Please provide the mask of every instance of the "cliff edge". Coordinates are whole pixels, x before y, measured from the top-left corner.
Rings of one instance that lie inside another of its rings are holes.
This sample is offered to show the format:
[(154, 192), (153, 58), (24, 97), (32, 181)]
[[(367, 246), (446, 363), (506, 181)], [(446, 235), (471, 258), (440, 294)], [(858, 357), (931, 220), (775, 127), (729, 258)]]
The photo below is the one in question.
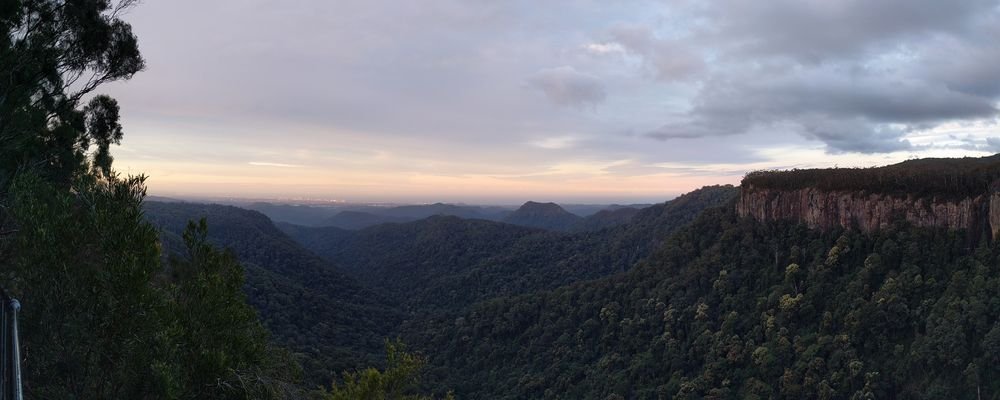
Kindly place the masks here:
[(781, 171), (759, 171), (748, 174), (741, 183), (741, 193), (736, 205), (736, 212), (743, 217), (751, 217), (760, 221), (787, 219), (799, 221), (813, 228), (830, 229), (835, 227), (854, 228), (868, 233), (885, 227), (899, 220), (904, 220), (918, 227), (933, 227), (967, 231), (972, 235), (987, 235), (995, 239), (1000, 231), (1000, 155), (980, 158), (912, 160), (884, 167), (859, 169), (854, 168), (812, 169)]

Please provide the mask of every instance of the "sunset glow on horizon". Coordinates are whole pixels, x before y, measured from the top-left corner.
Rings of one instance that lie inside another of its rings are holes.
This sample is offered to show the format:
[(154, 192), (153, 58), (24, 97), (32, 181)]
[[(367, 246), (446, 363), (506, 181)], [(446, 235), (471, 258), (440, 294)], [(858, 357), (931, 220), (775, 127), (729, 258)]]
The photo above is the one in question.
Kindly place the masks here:
[(119, 172), (149, 175), (149, 192), (153, 195), (346, 199), (351, 201), (519, 203), (528, 200), (572, 202), (659, 202), (707, 184), (737, 184), (745, 172), (762, 169), (885, 165), (912, 158), (982, 156), (1000, 151), (997, 109), (1000, 75), (994, 67), (1000, 53), (991, 41), (997, 11), (992, 4), (973, 2), (948, 7), (893, 1), (895, 14), (880, 13), (880, 5), (849, 1), (832, 11), (822, 2), (746, 2), (576, 1), (483, 3), (440, 0), (411, 4), (384, 1), (302, 2), (177, 0), (145, 3), (128, 14), (149, 67), (132, 79), (105, 88), (121, 102), (125, 139), (113, 152)]

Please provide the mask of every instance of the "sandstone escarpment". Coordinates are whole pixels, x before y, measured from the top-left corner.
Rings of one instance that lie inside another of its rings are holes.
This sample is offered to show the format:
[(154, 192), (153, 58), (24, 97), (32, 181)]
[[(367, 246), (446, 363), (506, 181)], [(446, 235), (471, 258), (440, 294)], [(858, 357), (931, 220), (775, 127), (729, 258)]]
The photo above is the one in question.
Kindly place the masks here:
[(953, 229), (963, 229), (975, 234), (987, 233), (996, 238), (1000, 227), (1000, 193), (993, 191), (975, 196), (960, 198), (919, 197), (881, 194), (861, 191), (825, 191), (813, 188), (785, 190), (762, 188), (744, 184), (736, 206), (738, 215), (764, 221), (787, 219), (801, 222), (813, 228), (829, 229), (836, 227), (855, 228), (865, 232), (871, 232), (887, 226), (901, 219), (919, 227), (931, 227)]

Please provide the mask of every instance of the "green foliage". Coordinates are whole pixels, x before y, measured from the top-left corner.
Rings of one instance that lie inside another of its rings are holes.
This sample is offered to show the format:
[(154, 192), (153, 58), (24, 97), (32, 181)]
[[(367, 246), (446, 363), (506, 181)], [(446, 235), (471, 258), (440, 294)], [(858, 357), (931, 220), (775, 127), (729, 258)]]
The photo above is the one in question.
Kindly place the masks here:
[[(86, 172), (88, 157), (92, 166), (106, 174), (110, 172), (109, 144), (120, 142), (122, 134), (118, 119), (118, 104), (108, 96), (96, 96), (81, 108), (80, 102), (94, 90), (105, 83), (129, 78), (144, 67), (131, 26), (120, 19), (120, 13), (135, 4), (135, 0), (108, 1), (26, 0), (8, 0), (0, 8), (0, 63), (0, 95), (0, 188), (10, 181), (16, 171), (29, 169), (46, 179), (64, 185), (70, 184), (75, 176)], [(91, 145), (97, 148), (91, 153)]]
[(185, 398), (276, 398), (281, 396), (287, 382), (295, 379), (297, 366), (289, 362), (275, 362), (272, 358), (272, 350), (267, 347), (267, 334), (253, 309), (247, 304), (243, 290), (243, 269), (231, 251), (219, 252), (207, 242), (208, 226), (203, 218), (196, 224), (190, 221), (183, 235), (188, 257), (182, 258), (171, 258), (169, 272), (171, 285), (167, 287), (172, 299), (170, 311), (173, 315), (169, 353), (175, 361), (176, 383)]
[(328, 262), (308, 252), (277, 229), (269, 219), (260, 213), (229, 206), (182, 203), (148, 202), (144, 208), (147, 219), (161, 228), (167, 254), (184, 254), (188, 252), (183, 239), (189, 221), (205, 218), (211, 227), (206, 238), (212, 244), (230, 249), (243, 265), (245, 271), (247, 300), (258, 312), (264, 325), (271, 333), (275, 343), (292, 351), (305, 370), (305, 380), (312, 385), (327, 385), (331, 377), (344, 370), (379, 363), (383, 346), (382, 339), (392, 335), (402, 318), (381, 295), (360, 285)]
[[(396, 341), (385, 340), (386, 368), (382, 371), (371, 367), (358, 371), (344, 373), (343, 382), (339, 384), (335, 381), (330, 392), (319, 395), (323, 400), (432, 400), (432, 397), (412, 394), (419, 383), (419, 375), (426, 362), (422, 356), (406, 351), (405, 345), (397, 339)], [(449, 394), (444, 399), (453, 399), (453, 395)]]
[[(350, 263), (350, 272), (386, 296), (362, 286), (328, 262), (319, 259), (295, 244), (260, 213), (227, 206), (184, 203), (147, 203), (147, 218), (161, 228), (168, 252), (182, 253), (182, 233), (188, 220), (206, 217), (212, 226), (207, 240), (232, 250), (246, 266), (248, 300), (258, 310), (276, 342), (293, 350), (306, 369), (307, 381), (317, 385), (328, 384), (331, 375), (363, 365), (378, 365), (382, 338), (398, 335), (406, 319), (421, 321), (423, 317), (459, 309), (478, 300), (557, 287), (577, 280), (607, 275), (626, 268), (631, 260), (643, 257), (672, 231), (693, 219), (702, 209), (730, 201), (736, 192), (733, 187), (709, 187), (643, 211), (633, 224), (591, 233), (560, 234), (480, 220), (464, 220), (453, 217), (435, 217), (413, 223), (377, 227), (354, 233), (335, 229), (291, 228), (301, 239), (303, 230), (322, 233), (308, 243), (342, 249), (353, 258), (336, 257)], [(391, 310), (397, 306), (411, 313), (409, 317)]]
[(950, 199), (973, 197), (987, 193), (994, 188), (1000, 176), (1000, 155), (979, 158), (925, 159), (911, 160), (883, 167), (870, 168), (797, 169), (782, 171), (754, 171), (744, 177), (742, 187), (766, 188), (785, 190), (812, 188), (828, 191), (850, 191), (874, 193), (902, 196), (912, 195), (918, 197), (931, 196)]
[(26, 174), (17, 179), (11, 189), (13, 218), (19, 228), (11, 247), (12, 257), (4, 261), (5, 277), (24, 304), (22, 315), (23, 353), (30, 357), (24, 366), (26, 389), (35, 398), (108, 398), (137, 397), (155, 390), (156, 374), (151, 367), (162, 355), (164, 323), (158, 316), (167, 305), (166, 300), (150, 283), (160, 267), (156, 230), (142, 219), (141, 202), (144, 191), (141, 177), (121, 180), (112, 176), (108, 181), (78, 183), (71, 194), (35, 176)]
[(736, 217), (732, 209), (712, 209), (670, 239), (650, 257), (626, 273), (523, 296), (496, 299), (474, 305), (457, 317), (443, 317), (409, 326), (403, 337), (429, 354), (428, 381), (436, 388), (453, 388), (460, 397), (505, 399), (526, 398), (574, 398), (578, 399), (739, 398), (839, 399), (856, 398), (996, 398), (1000, 393), (1000, 364), (996, 360), (1000, 282), (997, 244), (968, 250), (963, 233), (915, 228), (901, 224), (868, 236), (852, 232), (820, 232), (790, 223), (760, 223)]
[(13, 257), (4, 260), (3, 278), (25, 304), (21, 315), (26, 393), (35, 398), (275, 398), (287, 393), (297, 367), (290, 361), (279, 362), (280, 351), (267, 348), (266, 334), (242, 294), (242, 269), (231, 254), (218, 252), (204, 242), (206, 225), (193, 226), (184, 234), (190, 257), (173, 261), (165, 276), (154, 227), (146, 222), (142, 211), (143, 177), (120, 179), (113, 175), (104, 180), (86, 180), (74, 185), (74, 192), (66, 192), (33, 175), (21, 175), (11, 188), (13, 218), (20, 230), (6, 249)]
[(381, 290), (406, 311), (421, 314), (456, 311), (476, 302), (495, 298), (552, 289), (578, 281), (598, 278), (626, 270), (648, 254), (673, 232), (693, 220), (703, 209), (729, 203), (737, 195), (733, 186), (710, 186), (691, 192), (668, 202), (643, 209), (628, 223), (599, 231), (570, 234), (543, 231), (489, 221), (437, 216), (411, 223), (375, 226), (353, 233), (334, 228), (307, 228), (284, 225), (284, 229), (305, 247), (336, 263), (362, 283)]
[(166, 271), (162, 262), (157, 231), (143, 216), (144, 176), (122, 178), (111, 169), (110, 145), (119, 143), (123, 136), (117, 101), (107, 96), (94, 96), (81, 108), (81, 102), (103, 83), (127, 79), (144, 67), (131, 27), (117, 17), (136, 1), (11, 0), (0, 4), (0, 129), (0, 283), (22, 301), (21, 339), (26, 397), (103, 399), (268, 398), (294, 396), (294, 389), (284, 382), (294, 379), (295, 365), (286, 354), (266, 346), (266, 334), (242, 295), (243, 275), (233, 256), (213, 250), (204, 241), (206, 225), (191, 228), (185, 236), (190, 258), (174, 261)]

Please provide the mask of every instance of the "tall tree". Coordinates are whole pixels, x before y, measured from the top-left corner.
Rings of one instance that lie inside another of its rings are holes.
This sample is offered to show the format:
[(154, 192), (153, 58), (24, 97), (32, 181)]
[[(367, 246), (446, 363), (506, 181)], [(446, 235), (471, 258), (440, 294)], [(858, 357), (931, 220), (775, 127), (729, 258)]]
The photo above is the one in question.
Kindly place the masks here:
[(255, 398), (282, 397), (284, 387), (271, 376), (290, 377), (295, 365), (273, 366), (265, 333), (242, 293), (243, 275), (232, 255), (216, 251), (204, 243), (206, 225), (193, 226), (186, 235), (190, 258), (177, 260), (165, 271), (156, 229), (143, 218), (144, 176), (122, 178), (112, 170), (110, 146), (122, 140), (118, 102), (107, 96), (92, 93), (104, 83), (130, 78), (144, 66), (135, 35), (121, 17), (137, 0), (5, 0), (0, 7), (0, 115), (0, 283), (22, 299), (22, 339), (25, 389), (30, 398)]
[(165, 277), (170, 283), (165, 286), (170, 300), (169, 314), (162, 319), (171, 325), (168, 352), (173, 368), (168, 375), (173, 385), (170, 392), (179, 394), (181, 398), (203, 399), (279, 398), (294, 389), (285, 384), (300, 374), (293, 362), (286, 361), (290, 355), (279, 349), (271, 349), (267, 343), (267, 333), (260, 321), (255, 310), (248, 305), (242, 287), (244, 283), (243, 268), (231, 251), (219, 251), (208, 243), (208, 225), (203, 217), (198, 223), (190, 221), (182, 237), (188, 253), (182, 257), (172, 257)]
[(130, 25), (119, 18), (121, 14), (134, 5), (137, 0), (9, 0), (0, 5), (0, 28), (5, 32), (0, 39), (0, 188), (4, 188), (16, 172), (32, 171), (60, 184), (69, 185), (73, 177), (88, 171), (88, 165), (106, 174), (110, 172), (110, 144), (119, 142), (122, 137), (117, 101), (102, 95), (91, 97), (85, 105), (80, 104), (104, 83), (131, 78), (145, 66)]
[(23, 298), (26, 307), (23, 312), (26, 387), (36, 397), (121, 397), (145, 392), (155, 379), (133, 379), (148, 374), (153, 343), (148, 342), (157, 328), (152, 312), (162, 305), (149, 283), (159, 266), (155, 230), (141, 220), (141, 200), (145, 190), (142, 177), (121, 179), (110, 172), (109, 146), (121, 140), (117, 102), (106, 96), (92, 96), (87, 105), (80, 105), (101, 84), (130, 77), (145, 65), (130, 26), (119, 18), (135, 1), (67, 0), (10, 0), (0, 4), (0, 98), (0, 258), (2, 283)]

